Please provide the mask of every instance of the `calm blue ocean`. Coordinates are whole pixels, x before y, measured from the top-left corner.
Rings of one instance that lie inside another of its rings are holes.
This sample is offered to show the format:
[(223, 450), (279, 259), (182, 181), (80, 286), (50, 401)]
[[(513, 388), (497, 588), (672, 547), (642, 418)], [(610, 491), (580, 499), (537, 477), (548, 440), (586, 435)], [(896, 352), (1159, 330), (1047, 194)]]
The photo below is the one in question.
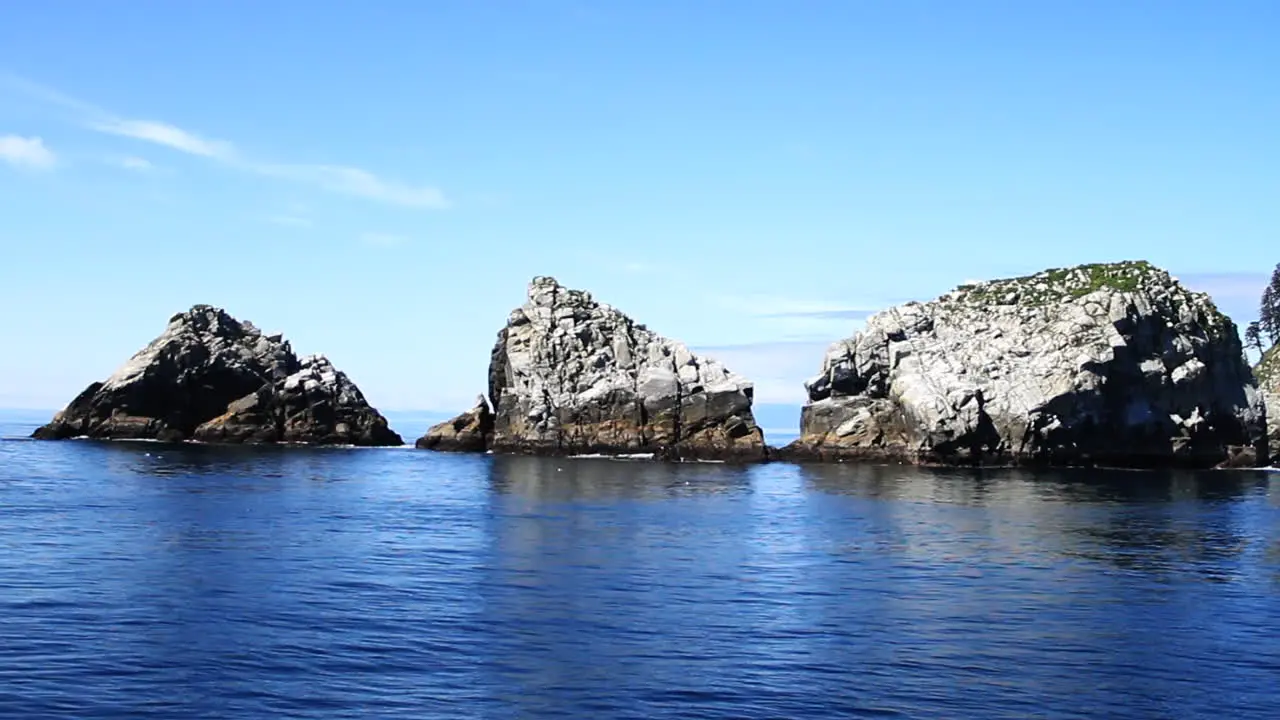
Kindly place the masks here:
[(441, 455), (407, 449), (226, 448), (145, 443), (39, 442), (21, 440), (45, 415), (6, 415), (0, 423), (0, 612), (0, 718), (975, 718), (1280, 718), (1280, 476), (1259, 472), (965, 472), (849, 466), (719, 465)]

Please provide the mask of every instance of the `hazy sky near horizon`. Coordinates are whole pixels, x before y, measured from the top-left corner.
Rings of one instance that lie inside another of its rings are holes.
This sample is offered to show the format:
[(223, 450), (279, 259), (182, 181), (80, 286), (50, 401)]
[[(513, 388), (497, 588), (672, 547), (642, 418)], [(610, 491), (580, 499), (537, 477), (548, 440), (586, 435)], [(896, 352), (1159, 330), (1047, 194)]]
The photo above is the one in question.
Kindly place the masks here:
[(928, 2), (626, 0), (297, 2), (94, 2), (6, 3), (0, 47), (0, 406), (55, 408), (114, 369), (161, 330), (170, 314), (206, 302), (288, 337), (299, 352), (324, 352), (383, 409), (462, 409), (482, 389), (491, 342), (533, 275), (552, 274), (755, 379), (762, 402), (797, 402), (827, 343), (852, 333), (868, 311), (911, 299), (929, 299), (963, 282), (1086, 262), (1146, 258), (1212, 295), (1241, 324), (1249, 320), (1265, 278), (1280, 257), (1280, 3), (1076, 0)]

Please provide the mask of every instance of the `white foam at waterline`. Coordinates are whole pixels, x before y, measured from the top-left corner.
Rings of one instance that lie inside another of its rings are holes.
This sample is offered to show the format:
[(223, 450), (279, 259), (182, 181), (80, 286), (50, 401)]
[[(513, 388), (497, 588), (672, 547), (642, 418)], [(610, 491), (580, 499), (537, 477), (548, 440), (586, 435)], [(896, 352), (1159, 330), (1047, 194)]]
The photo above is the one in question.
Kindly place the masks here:
[(182, 441), (174, 441), (162, 440), (154, 438), (110, 438), (98, 439), (84, 434), (79, 436), (74, 436), (68, 439), (75, 440), (104, 440), (112, 442), (149, 443), (176, 444), (181, 444)]

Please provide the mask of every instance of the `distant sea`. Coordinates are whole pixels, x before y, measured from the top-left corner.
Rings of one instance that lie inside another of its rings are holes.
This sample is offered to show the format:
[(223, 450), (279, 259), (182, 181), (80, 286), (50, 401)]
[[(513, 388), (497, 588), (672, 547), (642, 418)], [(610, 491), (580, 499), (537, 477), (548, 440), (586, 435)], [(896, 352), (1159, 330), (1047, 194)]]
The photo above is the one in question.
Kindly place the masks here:
[[(1280, 476), (1259, 472), (948, 471), (866, 466), (722, 465), (435, 454), (411, 449), (247, 448), (23, 439), (48, 413), (4, 413), (0, 426), (0, 718), (975, 718), (1276, 718), (1280, 694)], [(392, 421), (410, 442), (433, 418), (407, 425)]]

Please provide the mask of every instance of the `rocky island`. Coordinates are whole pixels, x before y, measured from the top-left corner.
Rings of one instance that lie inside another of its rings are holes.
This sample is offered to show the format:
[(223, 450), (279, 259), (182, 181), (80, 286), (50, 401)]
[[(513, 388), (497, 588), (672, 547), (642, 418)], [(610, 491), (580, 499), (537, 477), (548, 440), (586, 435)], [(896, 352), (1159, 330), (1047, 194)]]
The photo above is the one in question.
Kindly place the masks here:
[(482, 396), (474, 409), (430, 429), (416, 446), (430, 449), (549, 455), (604, 454), (612, 455), (649, 454), (659, 458), (757, 461), (767, 458), (763, 435), (752, 414), (753, 385), (715, 360), (697, 356), (681, 343), (660, 336), (618, 311), (595, 301), (589, 293), (563, 287), (552, 277), (536, 277), (528, 287), (528, 302), (512, 311), (491, 352), (487, 401)]
[(69, 438), (187, 440), (222, 443), (297, 443), (323, 445), (393, 446), (403, 444), (400, 436), (390, 430), (384, 417), (371, 407), (354, 383), (321, 355), (298, 358), (281, 335), (269, 335), (213, 306), (199, 305), (172, 317), (163, 333), (135, 355), (105, 381), (91, 384), (48, 424), (37, 429), (32, 437), (43, 439)]
[(1133, 467), (1202, 467), (1258, 464), (1267, 456), (1264, 402), (1244, 357), (1236, 327), (1204, 294), (1188, 291), (1167, 273), (1143, 261), (1048, 270), (1031, 276), (967, 285), (928, 303), (909, 303), (872, 315), (861, 332), (829, 348), (819, 375), (806, 383), (808, 402), (802, 411), (801, 437), (778, 454), (792, 460), (864, 460), (912, 463), (1094, 465)]

